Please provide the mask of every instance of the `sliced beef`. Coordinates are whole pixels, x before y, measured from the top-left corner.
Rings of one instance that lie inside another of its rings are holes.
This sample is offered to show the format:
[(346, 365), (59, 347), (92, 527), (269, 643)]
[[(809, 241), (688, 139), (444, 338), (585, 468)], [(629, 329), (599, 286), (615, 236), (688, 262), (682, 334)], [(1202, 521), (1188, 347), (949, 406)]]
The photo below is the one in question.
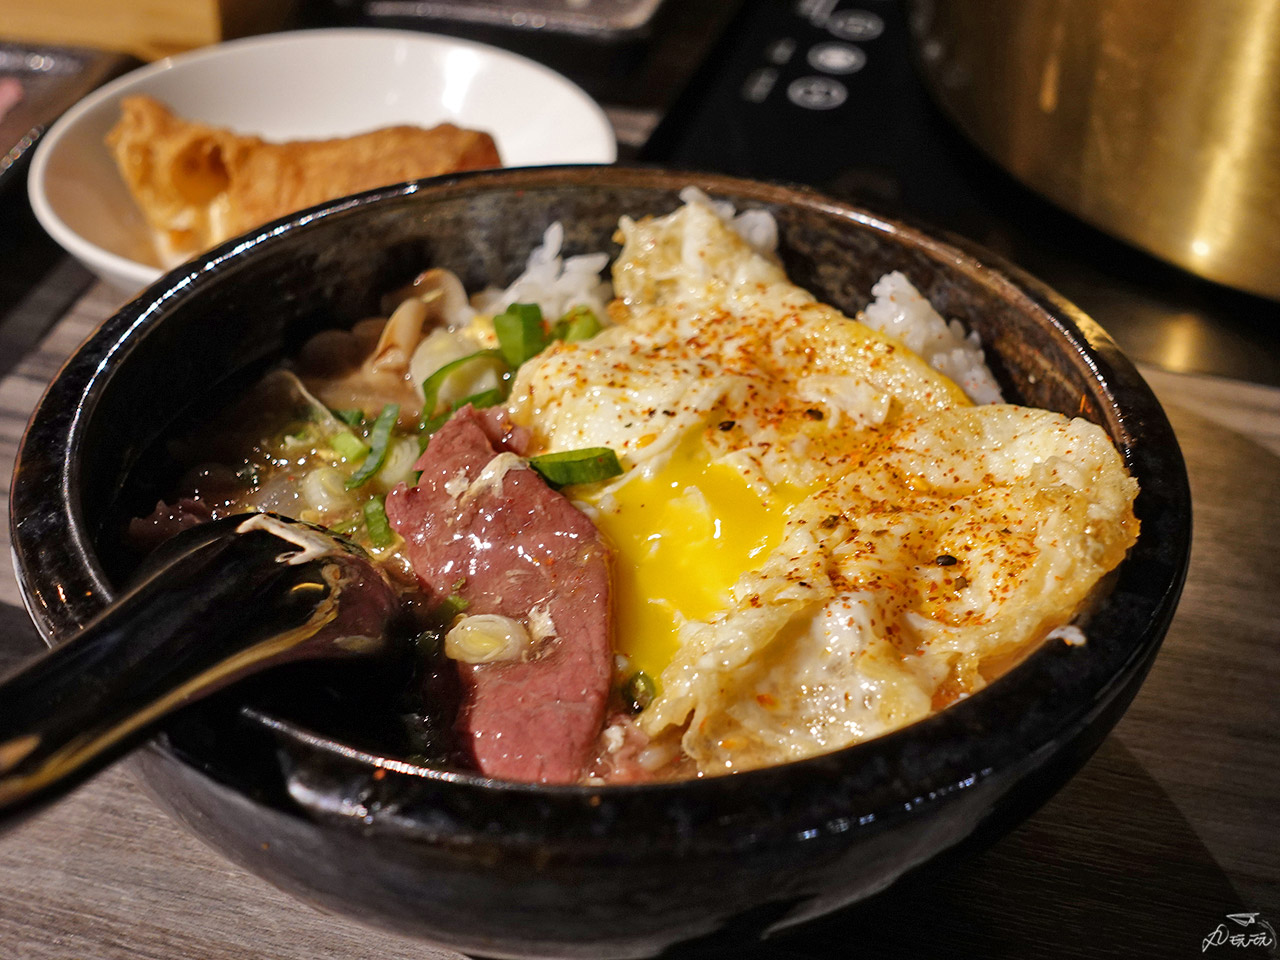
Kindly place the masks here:
[(214, 516), (208, 505), (201, 500), (183, 496), (170, 505), (161, 500), (147, 517), (131, 519), (127, 531), (127, 541), (143, 554), (149, 552), (181, 531), (208, 521)]
[(476, 414), (476, 418), (497, 451), (507, 450), (522, 455), (526, 453), (530, 439), (529, 430), (513, 423), (505, 409), (501, 407), (490, 407)]
[(405, 551), (423, 587), (440, 598), (457, 593), (468, 603), (467, 614), (497, 614), (524, 621), (535, 607), (549, 613), (554, 632), (526, 659), (458, 667), (464, 694), (458, 725), (472, 746), (477, 766), (485, 775), (523, 781), (566, 783), (580, 780), (592, 758), (602, 726), (611, 677), (610, 610), (608, 552), (592, 522), (521, 460), (495, 451), (495, 440), (510, 434), (467, 406), (436, 432), (416, 468), (422, 472), (417, 486), (396, 488), (386, 499), (388, 518), (406, 542)]

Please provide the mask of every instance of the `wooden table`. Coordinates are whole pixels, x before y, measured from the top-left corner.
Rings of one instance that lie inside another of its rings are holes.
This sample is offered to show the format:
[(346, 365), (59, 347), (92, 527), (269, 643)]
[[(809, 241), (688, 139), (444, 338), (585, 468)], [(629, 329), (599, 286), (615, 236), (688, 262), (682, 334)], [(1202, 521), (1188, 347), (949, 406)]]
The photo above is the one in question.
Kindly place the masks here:
[[(1196, 510), (1194, 552), (1183, 601), (1150, 678), (1125, 718), (1089, 764), (1054, 800), (988, 852), (928, 885), (916, 883), (759, 951), (768, 957), (1171, 957), (1201, 955), (1202, 940), (1233, 912), (1249, 911), (1280, 925), (1280, 549), (1280, 389), (1148, 369), (1143, 370), (1166, 404), (1188, 461)], [(173, 960), (276, 960), (441, 958), (453, 954), (323, 913), (286, 896), (194, 840), (155, 807), (126, 765), (111, 769), (62, 803), (0, 839), (0, 957), (18, 960)], [(35, 347), (7, 360), (8, 374), (0, 380), (0, 476), (8, 478), (23, 422), (62, 359), (123, 299), (105, 286), (93, 284)], [(0, 578), (0, 659), (7, 663), (40, 649), (8, 570)], [(86, 278), (65, 263), (44, 286), (65, 291)], [(1204, 956), (1249, 956), (1250, 952), (1223, 946)]]

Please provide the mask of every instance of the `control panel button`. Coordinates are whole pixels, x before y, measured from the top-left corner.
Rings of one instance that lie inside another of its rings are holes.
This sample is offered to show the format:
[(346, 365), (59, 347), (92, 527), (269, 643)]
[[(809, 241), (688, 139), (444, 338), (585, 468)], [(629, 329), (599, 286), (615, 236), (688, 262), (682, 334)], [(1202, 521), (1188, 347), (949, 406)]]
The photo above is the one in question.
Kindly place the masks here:
[(827, 76), (811, 76), (795, 79), (787, 88), (788, 99), (794, 104), (803, 108), (817, 110), (829, 110), (840, 106), (847, 100), (848, 94), (847, 88), (839, 81)]
[(772, 42), (766, 50), (766, 57), (768, 61), (776, 65), (784, 65), (791, 59), (797, 49), (797, 42), (792, 38), (782, 38)]
[(825, 24), (837, 5), (838, 0), (797, 0), (795, 9), (798, 16), (807, 20), (815, 26), (821, 27)]
[(750, 73), (743, 84), (741, 95), (747, 102), (760, 103), (765, 101), (777, 82), (778, 74), (774, 68), (759, 68)]
[(882, 18), (871, 11), (854, 9), (829, 12), (825, 24), (830, 33), (841, 39), (851, 41), (868, 41), (879, 37), (883, 32), (885, 24)]
[(807, 52), (807, 61), (812, 68), (829, 74), (844, 75), (855, 73), (866, 65), (867, 55), (859, 48), (849, 44), (838, 42), (819, 43)]

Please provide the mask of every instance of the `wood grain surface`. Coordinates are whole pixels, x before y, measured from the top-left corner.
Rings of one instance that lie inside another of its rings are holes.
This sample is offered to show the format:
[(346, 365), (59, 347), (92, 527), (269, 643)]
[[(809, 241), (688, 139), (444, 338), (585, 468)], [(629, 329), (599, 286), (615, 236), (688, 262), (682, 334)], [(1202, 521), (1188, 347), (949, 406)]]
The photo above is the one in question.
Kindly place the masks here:
[[(938, 875), (911, 881), (863, 905), (761, 947), (757, 956), (788, 958), (1062, 957), (1066, 958), (1255, 956), (1247, 950), (1202, 953), (1202, 940), (1231, 912), (1254, 911), (1280, 925), (1280, 462), (1280, 390), (1148, 369), (1144, 372), (1165, 403), (1188, 461), (1196, 513), (1191, 570), (1179, 610), (1151, 675), (1125, 718), (1084, 770), (1045, 807), (984, 854)], [(315, 910), (234, 866), (184, 832), (152, 803), (126, 763), (104, 773), (67, 800), (0, 838), (0, 960), (236, 960), (342, 958), (380, 960), (433, 960), (456, 955)], [(41, 342), (0, 378), (0, 474), (8, 478), (23, 422), (66, 354), (124, 299), (95, 284)], [(40, 650), (8, 570), (0, 579), (0, 666)]]

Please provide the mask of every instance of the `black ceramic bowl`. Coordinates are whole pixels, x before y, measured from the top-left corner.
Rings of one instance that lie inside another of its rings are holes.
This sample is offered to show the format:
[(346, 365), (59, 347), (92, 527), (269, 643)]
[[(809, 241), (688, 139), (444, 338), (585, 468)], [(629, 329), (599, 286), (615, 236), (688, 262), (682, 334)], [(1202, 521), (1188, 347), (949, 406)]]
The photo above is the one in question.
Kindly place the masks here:
[(305, 729), (262, 708), (238, 709), (243, 690), (182, 716), (137, 756), (144, 775), (169, 811), (226, 855), (306, 900), (464, 951), (501, 956), (642, 956), (676, 945), (772, 932), (868, 897), (923, 863), (998, 835), (1034, 809), (1078, 769), (1129, 704), (1152, 661), (1175, 607), (1189, 555), (1190, 507), (1184, 467), (1171, 428), (1149, 389), (1101, 329), (1046, 287), (986, 254), (802, 191), (732, 179), (619, 168), (561, 168), (484, 173), (385, 188), (288, 218), (178, 269), (105, 323), (54, 380), (25, 437), (12, 493), (13, 539), (23, 591), (36, 622), (52, 643), (92, 617), (114, 594), (111, 542), (121, 508), (150, 494), (157, 439), (241, 372), (283, 358), (317, 328), (346, 325), (375, 311), (378, 297), (429, 264), (452, 268), (470, 288), (513, 278), (549, 222), (564, 222), (567, 252), (608, 249), (619, 214), (666, 213), (689, 182), (742, 208), (765, 207), (778, 219), (784, 263), (793, 279), (851, 315), (864, 305), (876, 277), (901, 268), (941, 311), (979, 330), (996, 373), (1012, 399), (1093, 419), (1109, 432), (1142, 487), (1136, 508), (1143, 532), (1090, 620), (1086, 646), (1048, 642), (982, 693), (889, 736), (806, 761), (704, 781), (607, 788), (522, 786), (414, 768)]

